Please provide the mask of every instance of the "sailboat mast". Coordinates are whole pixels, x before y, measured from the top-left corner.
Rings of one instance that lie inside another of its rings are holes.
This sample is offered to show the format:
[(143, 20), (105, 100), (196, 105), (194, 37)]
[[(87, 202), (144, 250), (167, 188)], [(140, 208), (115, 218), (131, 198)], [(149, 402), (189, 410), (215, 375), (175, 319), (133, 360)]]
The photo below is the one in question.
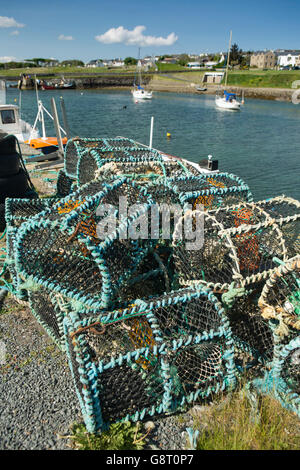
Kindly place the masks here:
[(230, 31), (230, 36), (228, 52), (227, 61), (226, 73), (225, 82), (225, 86), (227, 86), (228, 70), (229, 66), (230, 54), (231, 47), (232, 35), (232, 31)]

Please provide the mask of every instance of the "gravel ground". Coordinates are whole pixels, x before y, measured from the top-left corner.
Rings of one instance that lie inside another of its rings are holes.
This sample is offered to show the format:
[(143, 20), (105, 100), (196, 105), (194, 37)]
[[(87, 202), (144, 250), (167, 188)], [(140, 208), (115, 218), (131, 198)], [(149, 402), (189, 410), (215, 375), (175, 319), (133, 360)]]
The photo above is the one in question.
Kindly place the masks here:
[(6, 352), (6, 362), (0, 366), (0, 449), (67, 449), (69, 445), (68, 439), (62, 437), (70, 434), (70, 425), (76, 421), (81, 422), (82, 420), (77, 397), (74, 391), (72, 379), (67, 363), (65, 354), (61, 353), (27, 309), (19, 305), (11, 299), (7, 299), (4, 304), (5, 310), (0, 313), (0, 341), (5, 344)]

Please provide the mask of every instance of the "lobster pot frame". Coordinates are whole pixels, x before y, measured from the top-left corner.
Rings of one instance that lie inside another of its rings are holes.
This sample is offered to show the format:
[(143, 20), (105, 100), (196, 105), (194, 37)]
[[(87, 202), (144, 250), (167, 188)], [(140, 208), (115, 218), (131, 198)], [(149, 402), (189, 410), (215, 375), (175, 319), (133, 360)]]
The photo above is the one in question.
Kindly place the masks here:
[(217, 208), (221, 206), (226, 206), (236, 204), (240, 202), (251, 202), (253, 198), (249, 188), (240, 178), (232, 174), (225, 173), (207, 174), (204, 173), (196, 177), (191, 177), (185, 178), (181, 177), (168, 179), (168, 184), (178, 193), (182, 203), (190, 204), (194, 210), (196, 209), (196, 205), (203, 205), (205, 210), (209, 210)]
[(296, 413), (300, 416), (300, 335), (291, 340), (288, 344), (281, 348), (280, 353), (275, 355), (273, 366), (272, 375), (274, 379), (275, 389), (275, 395), (282, 405), (284, 407)]
[(161, 155), (157, 151), (146, 148), (137, 150), (129, 149), (115, 149), (114, 151), (106, 150), (89, 150), (82, 153), (78, 161), (77, 170), (77, 180), (79, 185), (86, 184), (94, 179), (104, 171), (108, 169), (108, 167), (102, 168), (105, 164), (110, 164), (110, 170), (124, 172), (128, 174), (134, 172), (134, 166), (130, 172), (130, 168), (126, 168), (126, 164), (139, 164), (141, 173), (144, 173), (149, 170), (150, 163), (153, 162), (154, 169), (158, 167), (158, 172), (163, 173), (163, 167), (158, 163), (162, 161)]
[[(237, 206), (223, 207), (215, 211), (202, 212), (204, 241), (201, 248), (189, 251), (185, 249), (185, 243), (176, 239), (179, 235), (174, 231), (173, 238), (174, 258), (181, 282), (184, 285), (203, 283), (210, 285), (215, 284), (215, 288), (226, 290), (233, 281), (238, 285), (245, 286), (267, 278), (277, 265), (276, 258), (284, 262), (289, 259), (291, 251), (289, 241), (284, 235), (294, 222), (294, 217), (288, 217), (277, 219), (271, 218), (268, 213), (254, 203), (243, 203)], [(186, 213), (178, 223), (179, 228), (185, 225), (186, 221), (194, 224), (197, 216), (201, 217), (201, 212), (192, 211)]]
[(300, 255), (277, 267), (267, 280), (265, 284), (259, 299), (259, 304), (263, 318), (268, 320), (273, 319), (280, 322), (280, 329), (283, 336), (289, 334), (289, 328), (300, 331)]
[[(135, 232), (140, 216), (148, 215), (149, 199), (144, 189), (120, 180), (112, 186), (106, 186), (103, 191), (81, 201), (73, 200), (74, 206), (66, 209), (66, 199), (53, 206), (50, 211), (44, 213), (37, 219), (32, 219), (21, 227), (18, 233), (16, 260), (17, 268), (25, 279), (29, 278), (37, 284), (43, 287), (79, 301), (85, 305), (97, 308), (107, 307), (114, 299), (120, 286), (127, 283), (149, 250), (149, 244), (144, 244), (137, 239), (126, 239), (127, 233)], [(97, 211), (100, 205), (119, 203), (119, 197), (125, 193), (131, 196), (132, 200), (142, 202), (131, 216), (117, 214), (119, 218), (118, 227), (108, 227), (108, 234), (104, 229), (104, 239), (99, 238), (98, 224), (103, 222), (106, 217), (105, 224), (116, 223), (115, 213), (110, 217), (98, 215)]]
[(65, 197), (76, 190), (76, 180), (66, 175), (65, 171), (61, 169), (58, 174), (58, 176), (56, 186), (56, 197), (61, 198)]
[(64, 168), (66, 175), (72, 178), (77, 178), (77, 166), (78, 160), (80, 156), (85, 150), (89, 149), (98, 148), (104, 150), (108, 150), (112, 151), (116, 148), (122, 149), (123, 148), (137, 148), (137, 144), (133, 140), (125, 138), (81, 138), (77, 137), (69, 140), (68, 141), (65, 148), (64, 157)]
[[(300, 336), (298, 335), (285, 344), (282, 343), (282, 337), (278, 337), (274, 332), (275, 348), (273, 361), (271, 370), (266, 371), (264, 378), (254, 379), (249, 385), (259, 393), (271, 396), (278, 400), (283, 407), (296, 414), (300, 417)], [(278, 322), (271, 320), (270, 323), (276, 332)]]
[(131, 308), (111, 312), (101, 316), (88, 315), (84, 312), (73, 312), (64, 319), (67, 352), (72, 373), (86, 426), (89, 432), (104, 430), (112, 423), (120, 421), (139, 421), (156, 415), (175, 411), (186, 405), (235, 385), (235, 372), (232, 339), (227, 319), (222, 308), (210, 291), (185, 289), (147, 301), (135, 300)]
[[(273, 336), (273, 332), (268, 321), (262, 318), (260, 309), (258, 305), (258, 299), (261, 293), (264, 283), (263, 281), (249, 286), (242, 292), (234, 298), (232, 304), (230, 302), (230, 291), (226, 294), (221, 295), (225, 306), (231, 329), (236, 350), (236, 365), (241, 371), (252, 368), (258, 365), (265, 365), (271, 362), (273, 358), (274, 343)], [(256, 367), (255, 371), (260, 373), (265, 369)], [(229, 306), (227, 298), (229, 294)]]
[(28, 292), (29, 305), (32, 313), (48, 334), (60, 349), (64, 351), (65, 349), (65, 343), (63, 327), (63, 319), (69, 307), (67, 301), (59, 294), (53, 293), (39, 286), (33, 286)]
[(18, 230), (22, 223), (28, 221), (28, 219), (41, 212), (45, 209), (49, 207), (57, 201), (57, 198), (34, 199), (19, 199), (7, 198), (5, 202), (5, 215), (7, 227), (6, 238), (6, 244), (7, 256), (6, 261), (11, 278), (11, 282), (13, 290), (13, 294), (18, 300), (27, 301), (28, 297), (26, 289), (20, 288), (22, 281), (17, 270), (15, 256), (16, 252), (15, 243)]
[(238, 205), (227, 207), (221, 207), (216, 210), (211, 210), (210, 213), (223, 223), (224, 228), (238, 227), (243, 224), (249, 225), (253, 225), (270, 220), (270, 224), (275, 221), (281, 230), (287, 252), (287, 258), (291, 258), (299, 254), (300, 242), (300, 203), (294, 199), (283, 196), (278, 197), (251, 203), (243, 202)]

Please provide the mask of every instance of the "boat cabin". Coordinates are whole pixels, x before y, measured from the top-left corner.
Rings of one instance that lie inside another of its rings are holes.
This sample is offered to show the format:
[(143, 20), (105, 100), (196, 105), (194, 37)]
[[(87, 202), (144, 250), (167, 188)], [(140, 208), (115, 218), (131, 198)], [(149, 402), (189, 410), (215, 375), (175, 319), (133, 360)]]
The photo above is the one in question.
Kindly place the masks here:
[(16, 105), (11, 105), (7, 104), (5, 105), (0, 105), (0, 129), (4, 132), (8, 133), (9, 134), (19, 134), (20, 132), (19, 107)]
[(226, 100), (226, 101), (233, 102), (231, 101), (236, 100), (236, 94), (234, 93), (230, 93), (226, 91), (224, 91), (224, 96)]

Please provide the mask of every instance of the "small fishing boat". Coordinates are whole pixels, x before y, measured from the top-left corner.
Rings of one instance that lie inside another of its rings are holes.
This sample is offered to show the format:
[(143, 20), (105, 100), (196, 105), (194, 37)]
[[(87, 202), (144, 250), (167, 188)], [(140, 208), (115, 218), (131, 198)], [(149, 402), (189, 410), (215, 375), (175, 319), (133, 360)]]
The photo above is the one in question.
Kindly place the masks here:
[(19, 107), (18, 105), (8, 104), (0, 105), (0, 130), (5, 133), (15, 135), (17, 139), (20, 143), (23, 143), (32, 135), (34, 139), (39, 137), (39, 132), (37, 129), (33, 130), (33, 127), (28, 123), (20, 118)]
[(63, 90), (66, 89), (73, 89), (77, 86), (76, 85), (74, 80), (68, 80), (67, 82), (63, 76), (62, 79), (60, 83), (55, 84), (55, 89)]

